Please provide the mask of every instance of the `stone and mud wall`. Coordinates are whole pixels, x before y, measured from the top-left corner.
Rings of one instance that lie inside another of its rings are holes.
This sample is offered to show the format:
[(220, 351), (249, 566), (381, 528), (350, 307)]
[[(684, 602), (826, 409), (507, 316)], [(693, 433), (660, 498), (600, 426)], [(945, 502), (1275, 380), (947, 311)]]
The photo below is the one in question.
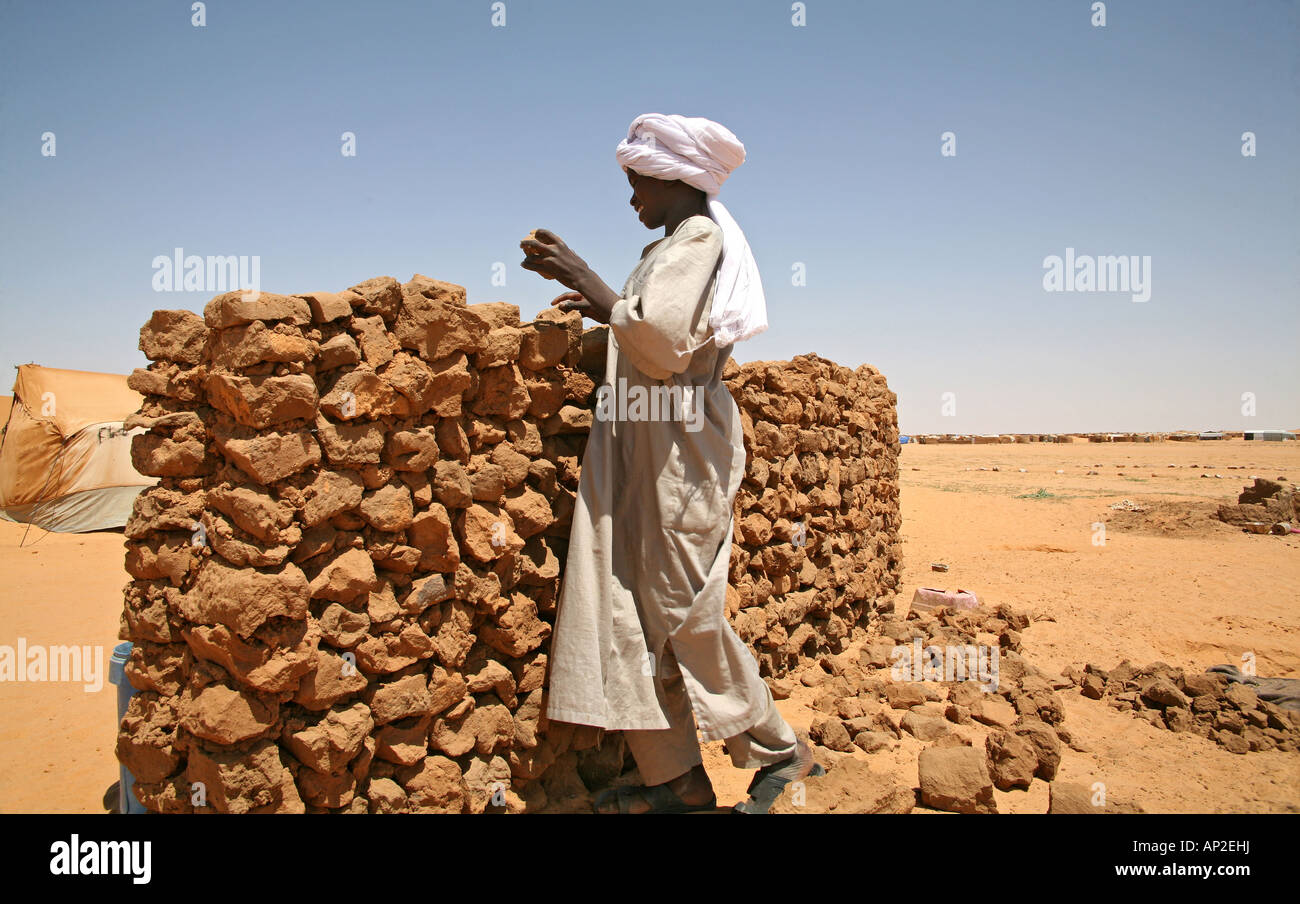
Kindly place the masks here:
[[(552, 311), (523, 324), (516, 306), (500, 303), (467, 305), (464, 288), (418, 275), (405, 284), (382, 276), (340, 293), (220, 295), (199, 314), (158, 310), (141, 331), (141, 349), (152, 363), (129, 378), (146, 400), (127, 425), (149, 428), (132, 442), (135, 467), (161, 482), (140, 494), (126, 532), (127, 584), (120, 637), (135, 644), (127, 675), (138, 690), (120, 727), (116, 754), (134, 773), (141, 802), (159, 812), (469, 812), (562, 809), (623, 771), (624, 747), (618, 734), (542, 720), (548, 650), (586, 437), (604, 364), (606, 327), (584, 330), (580, 316)], [(849, 369), (808, 354), (787, 362), (731, 363), (725, 376), (742, 415), (748, 464), (736, 501), (727, 614), (771, 683), (809, 662), (841, 651), (875, 608), (890, 608), (900, 577), (896, 399), (877, 370)]]

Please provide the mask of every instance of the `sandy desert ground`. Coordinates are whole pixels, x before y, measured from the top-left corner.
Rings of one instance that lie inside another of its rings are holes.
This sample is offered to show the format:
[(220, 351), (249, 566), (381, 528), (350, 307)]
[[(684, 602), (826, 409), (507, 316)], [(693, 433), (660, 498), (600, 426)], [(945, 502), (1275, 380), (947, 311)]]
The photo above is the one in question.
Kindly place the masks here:
[[(1195, 670), (1219, 663), (1240, 664), (1243, 652), (1254, 652), (1260, 676), (1300, 677), (1300, 536), (1253, 536), (1212, 519), (1216, 505), (1233, 501), (1252, 476), (1300, 478), (1300, 443), (1227, 442), (1130, 444), (905, 445), (901, 459), (906, 596), (919, 586), (969, 589), (987, 604), (1009, 603), (1036, 616), (1023, 635), (1024, 657), (1049, 673), (1090, 662), (1108, 668), (1127, 658), (1139, 666), (1154, 661)], [(95, 693), (71, 683), (0, 683), (0, 812), (102, 812), (101, 798), (118, 773), (113, 754), (115, 695), (105, 670), (116, 636), (125, 574), (121, 533), (59, 535), (0, 521), (0, 643), (89, 644), (103, 647), (103, 687)], [(1112, 792), (1153, 812), (1300, 812), (1300, 754), (1265, 751), (1237, 755), (1192, 734), (1167, 732), (1065, 689), (1066, 723), (1086, 750), (1064, 749), (1058, 779), (1073, 782), (1105, 781)], [(732, 769), (719, 741), (705, 745), (705, 762), (723, 805), (742, 799), (751, 773)], [(918, 742), (908, 737), (888, 752), (853, 755), (915, 787)], [(1000, 812), (1046, 812), (1047, 785), (1037, 778), (1029, 791), (995, 792)], [(813, 718), (813, 689), (800, 686), (780, 707), (793, 726), (806, 730)], [(1115, 511), (1109, 506), (1126, 498), (1151, 508), (1144, 514)], [(1093, 545), (1094, 523), (1106, 523), (1106, 545)], [(947, 574), (931, 572), (930, 562), (948, 563)]]

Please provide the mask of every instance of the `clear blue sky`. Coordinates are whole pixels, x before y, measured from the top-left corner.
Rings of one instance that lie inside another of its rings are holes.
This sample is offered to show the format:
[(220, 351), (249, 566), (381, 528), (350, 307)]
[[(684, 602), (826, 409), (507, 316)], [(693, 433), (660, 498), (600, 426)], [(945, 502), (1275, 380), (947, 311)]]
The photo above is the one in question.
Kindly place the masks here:
[[(192, 27), (189, 2), (3, 3), (0, 72), (0, 392), (19, 363), (126, 373), (143, 363), (137, 329), (156, 308), (202, 309), (212, 292), (154, 293), (152, 259), (182, 246), (189, 255), (259, 255), (263, 291), (340, 290), (371, 276), (424, 274), (466, 285), (471, 302), (510, 301), (531, 317), (561, 290), (519, 267), (518, 239), (535, 226), (553, 229), (618, 290), (652, 234), (637, 222), (613, 149), (637, 113), (705, 115), (733, 129), (749, 152), (720, 195), (747, 234), (764, 277), (771, 329), (734, 350), (740, 362), (814, 352), (843, 364), (879, 366), (898, 395), (904, 433), (1300, 426), (1300, 13), (1295, 2), (1108, 2), (1106, 27), (1092, 27), (1088, 0), (1013, 2), (807, 2), (807, 26), (793, 27), (790, 2), (506, 0), (506, 27), (491, 26), (491, 2), (211, 2), (204, 28)], [(1043, 258), (1066, 251), (1151, 257), (1151, 295), (1044, 292)], [(1257, 133), (1257, 157), (1241, 156), (1241, 133)], [(1242, 392), (1256, 393), (1257, 416), (1241, 416)], [(356, 133), (357, 156), (340, 154), (342, 132)], [(944, 131), (956, 133), (957, 156), (939, 154)], [(41, 156), (43, 132), (55, 132), (57, 157)], [(506, 262), (507, 286), (492, 286), (492, 265)], [(941, 415), (942, 393), (956, 393), (956, 416)], [(807, 286), (791, 285), (794, 263), (806, 266)]]

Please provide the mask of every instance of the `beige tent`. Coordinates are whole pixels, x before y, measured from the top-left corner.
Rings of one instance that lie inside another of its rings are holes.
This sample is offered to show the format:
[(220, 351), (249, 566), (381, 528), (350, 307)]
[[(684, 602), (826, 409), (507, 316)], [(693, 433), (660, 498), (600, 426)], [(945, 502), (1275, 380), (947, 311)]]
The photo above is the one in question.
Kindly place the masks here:
[(145, 487), (155, 484), (157, 479), (143, 476), (134, 469), (130, 456), (131, 437), (144, 429), (124, 430), (124, 420), (141, 407), (142, 396), (128, 387), (125, 376), (48, 368), (30, 364), (19, 366), (12, 401), (0, 415), (8, 418), (0, 442), (0, 517), (60, 532), (78, 532), (123, 526), (130, 516), (136, 495)]

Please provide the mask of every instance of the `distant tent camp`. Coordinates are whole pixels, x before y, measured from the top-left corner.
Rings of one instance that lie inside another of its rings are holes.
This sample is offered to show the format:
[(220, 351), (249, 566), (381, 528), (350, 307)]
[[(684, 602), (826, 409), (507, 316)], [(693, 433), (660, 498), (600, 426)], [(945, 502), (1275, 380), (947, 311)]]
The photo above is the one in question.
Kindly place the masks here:
[(126, 376), (49, 368), (29, 364), (19, 366), (11, 403), (0, 417), (8, 416), (0, 440), (0, 517), (58, 532), (80, 532), (124, 526), (140, 491), (158, 480), (137, 473), (130, 456), (131, 437), (145, 428), (124, 429), (124, 420), (140, 408), (143, 396), (127, 387)]

